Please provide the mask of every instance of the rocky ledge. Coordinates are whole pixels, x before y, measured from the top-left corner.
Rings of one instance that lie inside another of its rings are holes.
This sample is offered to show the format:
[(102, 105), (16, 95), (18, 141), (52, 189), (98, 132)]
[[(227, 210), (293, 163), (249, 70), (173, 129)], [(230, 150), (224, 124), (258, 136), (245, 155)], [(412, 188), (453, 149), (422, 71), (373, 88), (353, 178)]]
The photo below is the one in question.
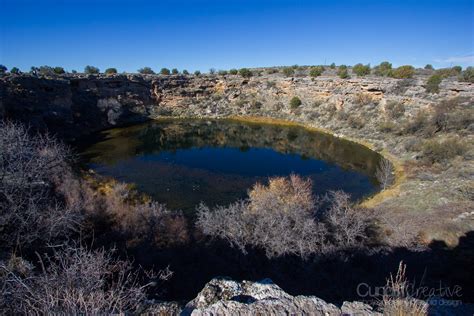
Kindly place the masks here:
[[(198, 295), (184, 306), (173, 303), (151, 303), (147, 313), (163, 315), (200, 316), (235, 315), (245, 316), (262, 315), (298, 315), (331, 316), (350, 315), (359, 316), (384, 315), (370, 305), (360, 302), (345, 302), (339, 307), (314, 296), (293, 296), (287, 293), (269, 279), (265, 279), (257, 282), (247, 281), (238, 282), (227, 278), (215, 278), (208, 282)], [(434, 298), (426, 303), (428, 315), (472, 315), (474, 311), (474, 304), (455, 304), (456, 302)]]

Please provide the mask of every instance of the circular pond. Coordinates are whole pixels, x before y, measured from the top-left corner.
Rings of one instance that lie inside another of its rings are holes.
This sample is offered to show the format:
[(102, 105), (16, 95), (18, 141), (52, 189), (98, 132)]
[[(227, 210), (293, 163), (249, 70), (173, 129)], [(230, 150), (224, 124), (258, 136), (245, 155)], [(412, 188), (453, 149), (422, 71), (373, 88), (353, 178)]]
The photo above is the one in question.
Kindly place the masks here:
[(285, 176), (293, 173), (312, 179), (315, 194), (319, 195), (331, 190), (342, 190), (350, 194), (354, 200), (360, 199), (378, 190), (378, 184), (373, 175), (380, 158), (378, 154), (358, 144), (323, 133), (309, 130), (299, 126), (253, 123), (231, 120), (207, 120), (165, 119), (129, 127), (106, 130), (81, 150), (89, 168), (102, 175), (110, 176), (120, 181), (136, 184), (138, 190), (151, 196), (154, 200), (164, 203), (171, 209), (180, 209), (187, 213), (192, 212), (197, 204), (203, 202), (210, 206), (219, 204), (224, 205), (245, 197), (248, 189), (257, 182), (264, 182), (271, 176)]
[(115, 246), (124, 256), (133, 258), (135, 264), (148, 268), (162, 268), (168, 266), (174, 273), (170, 280), (159, 286), (158, 298), (170, 300), (188, 300), (194, 297), (209, 280), (217, 276), (228, 276), (238, 280), (259, 280), (268, 277), (291, 294), (309, 294), (337, 300), (340, 293), (331, 288), (334, 279), (347, 264), (345, 260), (323, 263), (316, 261), (309, 262), (293, 256), (268, 259), (260, 249), (249, 249), (248, 253), (244, 254), (224, 241), (206, 238), (198, 229), (194, 229), (194, 209), (202, 201), (209, 206), (229, 204), (240, 198), (245, 198), (249, 189), (257, 182), (264, 182), (271, 176), (286, 176), (292, 173), (311, 178), (315, 195), (323, 194), (330, 190), (343, 190), (351, 194), (354, 201), (377, 192), (379, 185), (373, 176), (381, 156), (361, 145), (322, 133), (292, 125), (251, 123), (234, 120), (206, 120), (166, 119), (123, 128), (112, 129), (100, 133), (79, 146), (86, 165), (98, 173), (128, 183), (134, 183), (139, 191), (150, 195), (154, 200), (166, 204), (168, 209), (185, 211), (189, 236), (186, 242), (160, 246), (146, 241), (137, 245), (131, 235), (132, 242), (110, 229), (110, 221), (98, 220), (94, 246)]

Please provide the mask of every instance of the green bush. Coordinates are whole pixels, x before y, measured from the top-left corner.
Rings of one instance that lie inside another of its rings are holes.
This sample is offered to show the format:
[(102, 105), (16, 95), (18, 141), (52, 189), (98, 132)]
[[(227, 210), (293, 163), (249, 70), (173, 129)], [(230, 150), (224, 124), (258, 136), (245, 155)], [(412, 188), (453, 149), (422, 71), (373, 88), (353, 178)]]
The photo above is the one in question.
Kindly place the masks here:
[(160, 70), (160, 74), (163, 75), (170, 75), (171, 73), (169, 69), (167, 68), (163, 68)]
[(427, 70), (434, 70), (434, 67), (430, 64), (426, 64), (428, 65), (425, 65), (424, 69)]
[(171, 71), (172, 74), (175, 75), (179, 74), (179, 72), (177, 68), (173, 68)]
[(0, 65), (0, 74), (4, 74), (8, 69), (6, 66), (2, 65)]
[(334, 63), (333, 62), (330, 66), (331, 69), (335, 69), (336, 68), (336, 64)]
[(390, 76), (392, 71), (392, 64), (386, 61), (382, 62), (378, 65), (379, 66), (374, 67), (373, 71), (375, 75), (380, 76)]
[(282, 72), (286, 77), (293, 76), (295, 73), (294, 69), (290, 67), (287, 67), (283, 68)]
[(65, 72), (64, 68), (62, 67), (56, 66), (58, 67), (54, 67), (53, 70), (55, 74), (64, 74)]
[(216, 73), (216, 69), (214, 68), (210, 68), (209, 70), (209, 74), (213, 75), (214, 74)]
[(474, 83), (474, 67), (467, 67), (466, 70), (463, 71), (461, 78), (464, 81)]
[(188, 70), (185, 69), (182, 71), (183, 75), (189, 75), (189, 74)]
[(116, 68), (108, 68), (105, 70), (105, 74), (110, 75), (119, 73), (118, 72)]
[(267, 74), (274, 74), (279, 72), (280, 71), (276, 68), (269, 68), (267, 69), (266, 70)]
[(299, 97), (295, 96), (290, 100), (290, 107), (293, 109), (295, 109), (299, 107), (302, 103), (301, 99)]
[(197, 69), (194, 73), (195, 76), (200, 76), (201, 74), (202, 73), (198, 70)]
[(19, 74), (21, 73), (19, 68), (15, 67), (13, 67), (12, 69), (11, 67), (10, 73), (15, 74)]
[[(84, 69), (84, 73), (89, 74), (99, 74), (100, 72), (99, 68), (93, 66), (87, 65)], [(41, 69), (42, 67), (46, 67), (48, 66), (44, 66), (40, 67), (40, 72), (42, 72)]]
[(245, 78), (249, 78), (253, 75), (252, 71), (247, 68), (242, 68), (239, 70), (239, 74), (243, 77)]
[(391, 75), (393, 78), (402, 79), (411, 78), (414, 76), (415, 72), (415, 70), (413, 66), (408, 65), (404, 65), (397, 68), (392, 71)]
[(218, 75), (224, 76), (228, 74), (229, 73), (225, 70), (219, 70), (218, 73)]
[(436, 74), (434, 74), (428, 78), (425, 88), (426, 92), (431, 93), (438, 93), (439, 91), (439, 86), (442, 81), (442, 77), (438, 74), (434, 73)]
[(236, 69), (230, 69), (229, 72), (231, 75), (237, 75), (238, 74), (238, 70)]
[(354, 65), (352, 70), (356, 75), (360, 77), (365, 76), (369, 74), (370, 74), (370, 65), (364, 65), (360, 63), (359, 63), (355, 65)]
[(460, 66), (454, 66), (451, 68), (457, 75), (461, 74), (462, 70), (462, 67)]
[(453, 77), (457, 76), (461, 73), (457, 71), (459, 70), (454, 67), (451, 68), (446, 68), (438, 69), (436, 72), (436, 74), (440, 76), (443, 79), (451, 77)]
[(425, 141), (422, 147), (422, 155), (428, 162), (433, 163), (444, 163), (458, 156), (461, 156), (468, 151), (468, 144), (457, 137), (453, 137), (441, 141), (435, 140), (431, 140)]
[(340, 65), (338, 69), (337, 74), (341, 79), (345, 79), (350, 78), (348, 71), (348, 69), (346, 65)]
[(312, 77), (317, 77), (321, 75), (324, 71), (325, 70), (323, 66), (314, 66), (316, 67), (311, 67), (309, 74)]
[(144, 67), (139, 69), (138, 68), (138, 72), (141, 74), (155, 74), (155, 72), (151, 69), (153, 68), (148, 67)]

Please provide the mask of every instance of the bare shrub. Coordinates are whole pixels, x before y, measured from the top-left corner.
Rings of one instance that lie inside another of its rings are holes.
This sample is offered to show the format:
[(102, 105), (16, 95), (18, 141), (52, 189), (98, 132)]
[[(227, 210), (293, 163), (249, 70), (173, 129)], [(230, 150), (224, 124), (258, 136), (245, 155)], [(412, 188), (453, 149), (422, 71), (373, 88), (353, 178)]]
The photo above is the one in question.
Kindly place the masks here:
[(414, 297), (412, 291), (412, 286), (408, 281), (406, 277), (406, 265), (402, 262), (400, 262), (396, 276), (391, 275), (387, 280), (385, 288), (385, 293), (382, 299), (382, 307), (384, 315), (392, 316), (401, 316), (405, 315), (416, 316), (428, 315), (428, 304), (424, 301)]
[(366, 232), (368, 225), (368, 218), (363, 214), (365, 210), (354, 208), (350, 201), (350, 196), (346, 193), (341, 191), (329, 192), (329, 199), (331, 205), (325, 217), (327, 225), (331, 234), (330, 237), (336, 247), (347, 248), (356, 246), (367, 237)]
[(452, 137), (441, 141), (435, 140), (431, 140), (425, 141), (422, 147), (422, 154), (426, 161), (430, 163), (445, 163), (457, 156), (461, 156), (468, 151), (469, 144), (464, 141), (458, 137)]
[(394, 175), (394, 169), (392, 164), (389, 160), (382, 158), (380, 161), (378, 166), (376, 170), (376, 177), (382, 188), (384, 190), (392, 184), (395, 178)]
[(354, 96), (354, 103), (361, 106), (370, 104), (375, 102), (375, 101), (371, 94), (367, 93), (359, 93)]
[(181, 212), (168, 210), (164, 205), (154, 202), (142, 197), (129, 185), (115, 181), (111, 181), (103, 186), (100, 190), (102, 194), (93, 198), (93, 205), (87, 209), (87, 213), (93, 223), (95, 217), (104, 217), (108, 219), (112, 225), (112, 229), (122, 234), (127, 240), (129, 246), (134, 246), (143, 242), (148, 242), (160, 247), (186, 243), (189, 237), (188, 232), (187, 222)]
[(388, 117), (392, 119), (396, 119), (401, 117), (404, 115), (405, 111), (405, 107), (403, 103), (394, 101), (393, 100), (388, 102), (387, 103), (385, 106), (385, 110)]
[[(278, 177), (269, 179), (268, 185), (256, 184), (249, 192), (249, 198), (230, 205), (226, 207), (220, 206), (212, 209), (202, 204), (197, 209), (198, 215), (197, 226), (207, 235), (225, 240), (245, 253), (247, 245), (265, 250), (267, 257), (271, 258), (286, 255), (295, 255), (305, 258), (311, 255), (325, 253), (335, 250), (360, 245), (364, 238), (368, 224), (367, 220), (363, 219), (364, 215), (350, 205), (349, 196), (341, 192), (333, 192), (324, 199), (316, 200), (312, 195), (312, 189), (311, 182), (294, 175), (287, 178)], [(326, 213), (323, 208), (328, 201), (330, 206)], [(326, 215), (317, 217), (320, 212)]]
[(67, 175), (71, 172), (66, 162), (69, 152), (67, 148), (49, 135), (30, 135), (28, 129), (18, 124), (0, 121), (0, 239), (2, 246), (21, 246), (38, 241), (48, 241), (54, 238), (65, 236), (77, 228), (81, 218), (79, 210), (66, 204), (62, 198), (55, 191), (55, 183), (59, 175)]
[(139, 271), (133, 270), (130, 262), (114, 259), (109, 251), (103, 250), (90, 251), (82, 247), (71, 246), (55, 250), (52, 257), (47, 256), (39, 258), (42, 268), (40, 273), (33, 271), (32, 265), (18, 257), (12, 257), (9, 261), (0, 263), (1, 294), (0, 307), (9, 313), (34, 314), (89, 314), (94, 315), (115, 313), (136, 312), (145, 301), (145, 289), (154, 284), (157, 280), (170, 278), (171, 274), (167, 269), (156, 274), (147, 271), (146, 277), (152, 281), (140, 286)]

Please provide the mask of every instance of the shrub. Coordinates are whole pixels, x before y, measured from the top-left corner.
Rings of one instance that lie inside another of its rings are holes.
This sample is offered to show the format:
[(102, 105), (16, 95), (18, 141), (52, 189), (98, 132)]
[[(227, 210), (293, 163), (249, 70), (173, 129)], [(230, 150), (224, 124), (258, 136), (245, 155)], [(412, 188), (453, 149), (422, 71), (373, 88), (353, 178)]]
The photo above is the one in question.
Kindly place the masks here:
[(454, 72), (458, 75), (461, 74), (462, 70), (462, 67), (460, 66), (454, 66), (451, 68), (453, 72)]
[(295, 72), (294, 68), (290, 67), (286, 67), (284, 69), (283, 67), (282, 73), (287, 77), (292, 76), (296, 73)]
[(439, 91), (439, 86), (442, 80), (442, 77), (438, 74), (434, 74), (428, 78), (425, 88), (426, 92), (431, 93), (438, 93)]
[(210, 68), (209, 71), (210, 74), (212, 75), (216, 73), (216, 69), (214, 68)]
[(179, 72), (177, 68), (173, 68), (171, 71), (172, 74), (175, 75), (179, 74)]
[(474, 67), (467, 67), (463, 72), (461, 77), (463, 81), (474, 83)]
[(99, 68), (93, 66), (87, 65), (84, 69), (84, 73), (89, 74), (99, 74), (100, 72)]
[[(4, 285), (1, 290), (0, 307), (5, 312), (12, 314), (59, 314), (64, 315), (91, 314), (95, 315), (110, 314), (122, 314), (137, 313), (145, 302), (146, 296), (145, 290), (154, 283), (140, 284), (139, 272), (133, 271), (131, 262), (114, 259), (110, 251), (103, 249), (94, 251), (90, 251), (82, 247), (72, 246), (63, 246), (55, 249), (52, 256), (39, 257), (43, 271), (35, 272), (32, 265), (21, 258), (12, 256), (9, 261), (0, 263), (0, 279)], [(158, 273), (146, 272), (147, 279), (165, 280), (172, 276), (168, 269)]]
[(65, 72), (64, 68), (62, 67), (57, 66), (59, 67), (54, 67), (53, 70), (55, 74), (64, 74)]
[(183, 75), (189, 75), (189, 71), (185, 69), (182, 71)]
[(108, 68), (105, 70), (105, 74), (110, 75), (119, 73), (118, 72), (116, 68)]
[(15, 67), (12, 67), (10, 71), (10, 73), (15, 74), (19, 74), (21, 73), (19, 68)]
[(390, 121), (384, 121), (379, 124), (378, 129), (380, 132), (387, 133), (392, 132), (396, 130), (396, 124)]
[(454, 67), (450, 68), (444, 68), (436, 70), (436, 74), (440, 76), (443, 79), (447, 78), (452, 77), (458, 76), (460, 74), (459, 69), (455, 69)]
[[(317, 203), (312, 194), (311, 183), (297, 176), (293, 175), (288, 178), (273, 178), (269, 179), (268, 185), (257, 184), (250, 190), (248, 199), (237, 202), (225, 207), (220, 206), (212, 210), (202, 204), (198, 207), (198, 215), (197, 226), (207, 235), (225, 240), (245, 253), (248, 246), (256, 247), (264, 250), (269, 258), (287, 255), (297, 255), (304, 258), (314, 254), (325, 253), (334, 249), (358, 246), (366, 237), (367, 221), (362, 214), (351, 206), (348, 195), (341, 192), (332, 192), (323, 199), (325, 202)], [(324, 212), (320, 209), (322, 217), (318, 220), (315, 216), (320, 206), (325, 203), (329, 203), (329, 207)]]
[(73, 206), (65, 205), (61, 198), (55, 198), (54, 192), (50, 192), (56, 185), (58, 174), (65, 178), (71, 173), (66, 163), (69, 153), (66, 147), (47, 135), (40, 135), (30, 136), (28, 130), (18, 124), (0, 122), (0, 210), (0, 245), (7, 247), (18, 246), (21, 250), (22, 246), (33, 246), (38, 242), (44, 243), (59, 238), (66, 237), (78, 228), (81, 216), (79, 210)]
[(231, 75), (237, 75), (238, 74), (238, 70), (236, 69), (230, 69), (229, 72)]
[(324, 71), (324, 67), (322, 66), (317, 66), (315, 67), (311, 67), (309, 74), (312, 77), (317, 77), (321, 75)]
[(427, 70), (434, 70), (434, 67), (430, 64), (426, 64), (428, 65), (425, 65), (424, 69)]
[(366, 105), (370, 104), (374, 102), (374, 98), (368, 93), (357, 93), (354, 97), (354, 103), (358, 105)]
[(202, 73), (198, 70), (197, 69), (194, 73), (195, 76), (200, 76), (201, 74)]
[(378, 76), (390, 76), (392, 71), (392, 64), (386, 61), (382, 62), (378, 66), (374, 67), (374, 74)]
[(431, 123), (430, 116), (427, 111), (420, 110), (411, 120), (407, 122), (403, 128), (403, 132), (412, 134), (419, 133), (430, 136), (437, 130)]
[(270, 68), (266, 69), (266, 72), (269, 74), (274, 74), (279, 72), (280, 71), (276, 68)]
[(218, 75), (223, 76), (227, 75), (229, 73), (225, 70), (219, 70), (218, 73)]
[(251, 76), (253, 75), (252, 71), (247, 68), (241, 68), (239, 71), (239, 73), (242, 77), (247, 78), (253, 77)]
[(404, 65), (397, 68), (392, 71), (391, 75), (393, 78), (402, 79), (411, 78), (414, 76), (415, 72), (415, 70), (413, 66), (408, 65)]
[(331, 69), (335, 69), (336, 68), (336, 64), (335, 63), (331, 63), (330, 67)]
[(160, 70), (160, 74), (163, 75), (170, 75), (171, 72), (170, 71), (168, 68), (163, 68)]
[(366, 123), (366, 122), (363, 118), (358, 116), (352, 115), (353, 116), (349, 116), (347, 120), (348, 124), (353, 128), (360, 129), (364, 127)]
[(73, 74), (77, 74), (77, 70), (74, 70), (74, 69), (70, 72)]
[(360, 63), (355, 65), (354, 65), (352, 70), (356, 75), (360, 77), (365, 76), (369, 74), (370, 74), (370, 65), (364, 65)]
[(155, 74), (155, 73), (152, 68), (148, 67), (145, 67), (138, 69), (138, 73), (143, 74)]
[(376, 170), (376, 177), (382, 188), (384, 190), (390, 186), (394, 181), (395, 180), (393, 164), (388, 160), (384, 158), (382, 158), (379, 163)]
[(457, 137), (446, 138), (444, 141), (432, 140), (425, 141), (422, 147), (422, 154), (425, 159), (431, 163), (444, 163), (452, 159), (457, 156), (462, 156), (467, 150), (468, 144), (463, 141)]
[(51, 76), (55, 75), (54, 70), (52, 67), (48, 66), (39, 66), (41, 67), (37, 68), (38, 73), (45, 76)]
[(397, 119), (403, 116), (405, 112), (405, 107), (403, 103), (391, 100), (386, 103), (385, 107), (385, 111), (388, 117), (393, 119)]
[(350, 78), (348, 71), (348, 69), (346, 65), (342, 65), (340, 66), (339, 66), (337, 74), (341, 79), (345, 79)]
[(8, 69), (6, 66), (0, 64), (0, 74), (4, 74)]
[(295, 109), (299, 107), (302, 103), (301, 99), (299, 97), (295, 96), (290, 100), (290, 107), (293, 109)]

